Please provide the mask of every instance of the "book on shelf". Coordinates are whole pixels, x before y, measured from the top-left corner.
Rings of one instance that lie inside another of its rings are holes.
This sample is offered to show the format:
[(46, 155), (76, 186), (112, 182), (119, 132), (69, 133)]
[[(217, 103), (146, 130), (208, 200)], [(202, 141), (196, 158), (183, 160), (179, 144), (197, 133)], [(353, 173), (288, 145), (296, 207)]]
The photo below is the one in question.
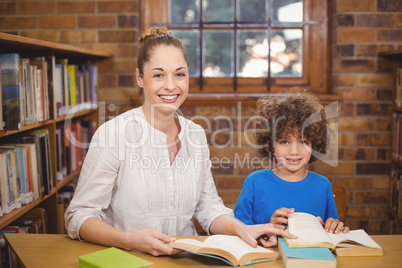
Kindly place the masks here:
[(48, 230), (47, 213), (46, 209), (41, 207), (35, 207), (26, 213), (17, 220), (14, 224), (17, 222), (22, 220), (27, 221), (31, 220), (31, 221), (35, 222), (35, 229), (33, 229), (33, 233), (39, 233), (46, 234)]
[(1, 78), (2, 84), (2, 112), (4, 123), (4, 129), (9, 130), (21, 130), (21, 118), (20, 89), (20, 70), (19, 66), (20, 62), (19, 54), (15, 53), (9, 53), (7, 54), (0, 54)]
[(35, 96), (36, 118), (37, 123), (38, 122), (50, 119), (49, 118), (48, 103), (49, 102), (48, 91), (47, 63), (44, 57), (30, 58), (30, 63), (34, 70), (32, 76), (33, 76), (33, 80)]
[(390, 190), (390, 208), (397, 216), (401, 217), (402, 215), (402, 196), (400, 192), (400, 190), (402, 186), (402, 169), (394, 169), (391, 171)]
[(14, 189), (19, 192), (21, 203), (21, 205), (26, 205), (32, 202), (32, 189), (30, 184), (30, 180), (28, 170), (29, 169), (27, 156), (29, 158), (29, 148), (23, 145), (15, 144), (0, 144), (0, 149), (9, 150), (16, 153), (12, 156), (15, 158), (13, 165), (15, 165), (15, 173), (17, 177), (18, 190), (15, 185)]
[(307, 247), (293, 248), (289, 248), (283, 238), (278, 238), (278, 249), (282, 258), (283, 263), (286, 268), (319, 268), (323, 267), (328, 268), (334, 267), (335, 268), (337, 264), (336, 259), (332, 253), (329, 248), (315, 247)]
[(223, 261), (233, 266), (240, 266), (249, 265), (255, 263), (265, 262), (279, 259), (280, 255), (279, 252), (259, 246), (254, 248), (237, 236), (223, 235), (213, 235), (206, 238), (204, 242), (194, 239), (177, 239), (176, 241), (166, 244), (170, 247), (183, 250), (195, 254), (218, 259)]
[(153, 263), (144, 259), (140, 258), (122, 250), (114, 247), (111, 247), (106, 249), (79, 256), (78, 261), (79, 268), (106, 268), (110, 267), (129, 268), (136, 268), (145, 267), (153, 265)]
[(332, 249), (337, 256), (379, 256), (383, 255), (383, 251), (380, 245), (379, 245), (363, 230), (353, 230), (346, 233), (341, 232), (334, 234), (326, 232), (325, 230), (317, 218), (310, 214), (297, 212), (299, 213), (292, 213), (288, 220), (288, 226), (287, 231), (297, 236), (297, 239), (291, 239), (284, 237), (284, 239), (289, 248), (300, 247), (323, 247)]
[(1, 62), (0, 64), (0, 131), (2, 131), (4, 127), (3, 113), (2, 96), (2, 71)]

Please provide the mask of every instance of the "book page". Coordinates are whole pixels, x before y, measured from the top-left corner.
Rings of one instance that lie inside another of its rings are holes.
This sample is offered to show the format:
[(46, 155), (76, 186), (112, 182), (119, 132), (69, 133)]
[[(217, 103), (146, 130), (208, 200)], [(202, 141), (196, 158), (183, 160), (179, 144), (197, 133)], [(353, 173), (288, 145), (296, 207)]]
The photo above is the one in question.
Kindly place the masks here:
[(288, 231), (292, 234), (298, 236), (298, 239), (287, 239), (290, 241), (294, 241), (298, 243), (307, 243), (324, 242), (333, 244), (328, 234), (324, 229), (318, 219), (314, 216), (310, 214), (304, 213), (292, 213), (288, 220)]
[(373, 248), (381, 248), (364, 230), (360, 229), (361, 230), (354, 230), (350, 231), (347, 233), (329, 234), (335, 245), (339, 244), (343, 244), (341, 245), (343, 248), (345, 240), (346, 241), (348, 242), (352, 241), (361, 245)]
[(259, 246), (254, 248), (247, 243), (238, 236), (220, 235), (214, 235), (207, 238), (204, 243), (209, 245), (218, 247), (229, 252), (235, 256), (239, 260), (244, 255), (248, 253), (256, 252), (267, 253), (272, 253), (275, 251)]
[(174, 242), (188, 244), (200, 247), (201, 247), (218, 248), (220, 248), (214, 245), (208, 244), (207, 244), (198, 240), (194, 239), (178, 239)]

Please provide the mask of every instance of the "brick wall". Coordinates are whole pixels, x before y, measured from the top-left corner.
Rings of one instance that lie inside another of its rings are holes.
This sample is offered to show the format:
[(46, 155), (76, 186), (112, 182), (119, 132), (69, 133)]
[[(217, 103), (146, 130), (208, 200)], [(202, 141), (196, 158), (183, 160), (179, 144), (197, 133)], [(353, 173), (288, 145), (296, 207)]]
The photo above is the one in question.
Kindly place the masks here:
[[(386, 233), (388, 225), (387, 211), (390, 166), (391, 82), (391, 63), (377, 57), (378, 52), (402, 47), (402, 3), (398, 0), (333, 0), (332, 5), (332, 92), (340, 95), (338, 124), (339, 136), (339, 164), (335, 167), (319, 162), (313, 165), (311, 169), (328, 177), (334, 185), (341, 185), (347, 189), (347, 198), (346, 223), (352, 228), (363, 228), (370, 233)], [(139, 0), (125, 1), (107, 1), (103, 0), (83, 1), (31, 1), (0, 1), (0, 31), (51, 41), (87, 47), (93, 47), (114, 53), (115, 57), (103, 64), (100, 70), (100, 92), (101, 107), (108, 116), (114, 116), (134, 106), (130, 96), (137, 94), (134, 77), (136, 62), (136, 46), (139, 33)], [(233, 103), (233, 105), (212, 105), (184, 106), (182, 110), (185, 115), (203, 125), (207, 130), (211, 146), (211, 158), (222, 165), (215, 165), (213, 171), (219, 193), (228, 206), (234, 206), (241, 188), (244, 178), (252, 171), (260, 166), (256, 152), (250, 146), (250, 134), (243, 131), (249, 119), (255, 112), (254, 104), (243, 104)], [(215, 115), (221, 116), (218, 120)]]
[(72, 0), (68, 1), (58, 0), (39, 0), (11, 1), (1, 0), (0, 5), (0, 31), (43, 40), (68, 44), (90, 48), (94, 48), (112, 53), (116, 56), (102, 64), (100, 69), (99, 94), (99, 99), (105, 102), (101, 104), (107, 115), (114, 116), (129, 108), (131, 104), (131, 95), (136, 94), (135, 77), (137, 42), (139, 34), (139, 0), (121, 1), (87, 0)]

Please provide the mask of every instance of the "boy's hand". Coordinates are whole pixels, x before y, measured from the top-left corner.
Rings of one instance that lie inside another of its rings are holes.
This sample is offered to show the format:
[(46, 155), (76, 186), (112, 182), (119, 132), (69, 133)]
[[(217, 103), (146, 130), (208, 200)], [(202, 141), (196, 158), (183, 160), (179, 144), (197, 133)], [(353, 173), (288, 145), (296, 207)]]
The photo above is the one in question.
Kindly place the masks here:
[(283, 207), (281, 208), (276, 210), (272, 216), (271, 215), (270, 223), (274, 225), (275, 227), (283, 230), (285, 229), (287, 224), (288, 224), (288, 218), (290, 215), (291, 214), (295, 212), (294, 208), (287, 208)]
[(325, 230), (327, 232), (336, 234), (342, 231), (344, 233), (350, 232), (349, 231), (349, 227), (345, 227), (343, 222), (340, 222), (339, 220), (331, 218), (328, 218), (324, 225), (324, 223), (321, 217), (317, 216), (318, 219), (323, 226)]

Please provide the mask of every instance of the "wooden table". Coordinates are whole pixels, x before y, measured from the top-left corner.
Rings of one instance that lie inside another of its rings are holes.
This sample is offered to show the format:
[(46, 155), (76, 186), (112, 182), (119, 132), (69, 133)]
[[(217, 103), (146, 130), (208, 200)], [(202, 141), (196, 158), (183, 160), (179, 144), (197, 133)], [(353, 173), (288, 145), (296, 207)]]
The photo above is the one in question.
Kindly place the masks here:
[[(14, 252), (18, 259), (25, 267), (32, 268), (38, 267), (43, 268), (51, 267), (64, 268), (78, 267), (78, 256), (107, 248), (102, 246), (70, 239), (66, 235), (48, 234), (4, 234), (6, 244), (12, 252)], [(378, 257), (373, 256), (367, 257), (337, 257), (337, 267), (357, 267), (374, 268), (385, 267), (389, 268), (394, 267), (402, 267), (402, 235), (373, 235), (372, 237), (377, 243), (381, 245), (384, 251), (384, 256)], [(145, 253), (134, 251), (129, 252), (139, 257), (150, 261), (154, 263), (153, 267), (162, 267), (166, 268), (173, 267), (231, 267), (222, 261), (211, 258), (199, 256), (185, 252), (174, 256), (170, 256), (154, 257)], [(283, 267), (282, 259), (274, 261), (251, 265), (252, 268), (267, 267)], [(191, 237), (202, 240), (206, 237)]]

